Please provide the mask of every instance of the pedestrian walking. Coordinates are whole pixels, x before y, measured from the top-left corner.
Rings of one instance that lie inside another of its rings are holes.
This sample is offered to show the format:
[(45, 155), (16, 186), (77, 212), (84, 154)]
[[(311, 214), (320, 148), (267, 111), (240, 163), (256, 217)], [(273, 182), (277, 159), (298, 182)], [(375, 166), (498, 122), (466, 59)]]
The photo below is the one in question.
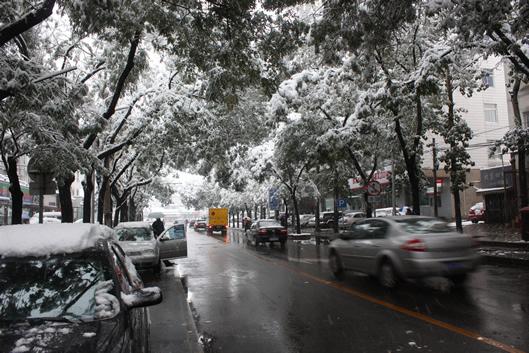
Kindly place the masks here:
[(153, 223), (152, 225), (153, 231), (156, 237), (158, 237), (164, 230), (164, 224), (159, 217)]

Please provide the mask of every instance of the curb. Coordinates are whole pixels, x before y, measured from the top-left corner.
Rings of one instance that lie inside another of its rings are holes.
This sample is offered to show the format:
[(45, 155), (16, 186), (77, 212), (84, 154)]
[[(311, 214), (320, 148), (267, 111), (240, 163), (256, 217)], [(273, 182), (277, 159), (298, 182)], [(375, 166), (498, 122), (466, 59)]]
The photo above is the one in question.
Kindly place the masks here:
[(507, 257), (503, 257), (487, 255), (481, 255), (482, 264), (493, 265), (500, 265), (518, 268), (529, 268), (529, 261), (527, 260), (517, 258)]
[(523, 242), (525, 243), (517, 242), (505, 242), (501, 241), (485, 240), (480, 240), (478, 239), (480, 246), (487, 247), (494, 247), (513, 248), (520, 249), (529, 251), (529, 242)]
[[(204, 353), (203, 347), (200, 343), (199, 344), (200, 340), (196, 323), (189, 304), (186, 298), (186, 302), (187, 314), (185, 319), (188, 325), (192, 332), (188, 332), (188, 336), (191, 336), (190, 345), (190, 353)], [(180, 277), (180, 281), (176, 281), (182, 286), (183, 293), (187, 293), (187, 287), (184, 283), (184, 277)]]

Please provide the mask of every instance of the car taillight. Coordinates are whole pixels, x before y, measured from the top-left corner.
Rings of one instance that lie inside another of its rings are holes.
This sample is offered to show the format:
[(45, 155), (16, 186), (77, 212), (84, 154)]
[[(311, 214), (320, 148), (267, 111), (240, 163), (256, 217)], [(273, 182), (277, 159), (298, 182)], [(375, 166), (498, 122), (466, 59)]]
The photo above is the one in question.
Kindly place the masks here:
[(211, 229), (212, 227), (212, 225), (208, 225), (208, 228)]
[(265, 229), (260, 229), (259, 228), (258, 233), (263, 235), (266, 234), (267, 234), (267, 230)]
[(280, 232), (281, 235), (287, 235), (287, 229), (281, 229)]
[(419, 239), (412, 239), (407, 241), (400, 247), (402, 250), (409, 251), (418, 252), (422, 252), (426, 251), (426, 247), (424, 243), (424, 242)]

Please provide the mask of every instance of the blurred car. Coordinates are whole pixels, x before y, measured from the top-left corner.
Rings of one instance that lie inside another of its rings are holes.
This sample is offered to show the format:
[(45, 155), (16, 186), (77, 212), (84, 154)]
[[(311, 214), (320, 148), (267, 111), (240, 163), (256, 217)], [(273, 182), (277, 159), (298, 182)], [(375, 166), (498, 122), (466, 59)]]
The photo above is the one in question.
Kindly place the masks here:
[(191, 219), (189, 222), (189, 226), (192, 227), (194, 227), (194, 225), (196, 221), (197, 220)]
[[(62, 216), (61, 212), (43, 212), (43, 223), (61, 223)], [(39, 222), (39, 213), (35, 213), (29, 220), (30, 225), (31, 224), (38, 224)]]
[(477, 223), (480, 221), (485, 221), (485, 210), (483, 202), (478, 202), (480, 203), (477, 203), (471, 207), (470, 208), (468, 212), (468, 220), (472, 222), (473, 223)]
[(110, 228), (94, 224), (42, 224), (44, 225), (6, 226), (0, 228), (0, 324), (0, 352), (15, 352), (108, 353), (113, 352), (136, 353), (149, 352), (149, 318), (146, 307), (162, 302), (162, 293), (158, 287), (144, 288), (130, 260), (117, 243), (114, 232)]
[(474, 250), (475, 243), (471, 237), (456, 232), (444, 222), (433, 217), (409, 216), (404, 217), (370, 218), (351, 225), (350, 229), (331, 242), (329, 248), (329, 258), (331, 270), (336, 277), (340, 278), (346, 270), (352, 270), (369, 274), (378, 277), (381, 284), (387, 287), (393, 287), (397, 285), (400, 279), (434, 276), (446, 276), (458, 285), (464, 283), (468, 273), (476, 269), (479, 262), (479, 256)]
[(204, 231), (207, 230), (207, 221), (202, 219), (198, 220), (196, 220), (194, 224), (194, 229), (195, 231), (204, 230)]
[(159, 244), (154, 235), (151, 224), (147, 222), (120, 222), (115, 228), (119, 242), (136, 267), (141, 268), (152, 268), (157, 273), (161, 271), (161, 261)]
[[(375, 217), (386, 217), (393, 216), (393, 208), (391, 207), (386, 207), (388, 208), (383, 208), (375, 209), (375, 213), (374, 211)], [(394, 216), (396, 216), (400, 215), (400, 214), (397, 208), (396, 212), (399, 213)]]
[(255, 246), (258, 246), (259, 244), (268, 242), (269, 243), (279, 242), (281, 245), (283, 247), (287, 241), (288, 236), (288, 232), (286, 228), (281, 225), (278, 221), (274, 220), (266, 219), (258, 220), (253, 223), (250, 228), (246, 233), (246, 235), (249, 241), (253, 242)]

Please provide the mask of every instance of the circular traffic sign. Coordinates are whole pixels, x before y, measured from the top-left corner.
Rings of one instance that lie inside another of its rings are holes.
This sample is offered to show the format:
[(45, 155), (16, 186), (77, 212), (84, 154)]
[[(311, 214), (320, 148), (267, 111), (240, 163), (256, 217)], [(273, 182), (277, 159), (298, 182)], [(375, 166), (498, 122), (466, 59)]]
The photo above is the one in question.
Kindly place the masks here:
[(368, 185), (367, 192), (368, 190), (368, 195), (373, 196), (379, 195), (381, 193), (382, 189), (382, 188), (381, 184), (377, 181), (371, 181)]

